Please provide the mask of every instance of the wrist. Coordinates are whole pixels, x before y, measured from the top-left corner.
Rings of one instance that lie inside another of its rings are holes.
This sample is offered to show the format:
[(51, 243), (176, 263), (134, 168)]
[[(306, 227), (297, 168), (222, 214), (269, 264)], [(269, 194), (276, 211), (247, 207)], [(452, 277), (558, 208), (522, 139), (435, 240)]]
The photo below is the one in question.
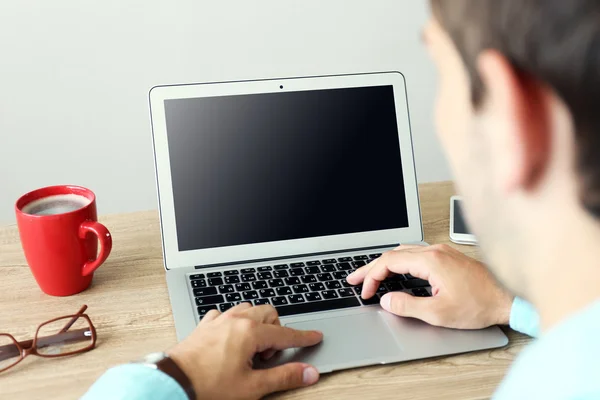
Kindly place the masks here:
[(514, 301), (514, 296), (503, 290), (500, 296), (497, 308), (496, 309), (496, 318), (495, 325), (509, 325), (512, 308), (512, 305)]
[(198, 367), (198, 362), (190, 359), (189, 354), (185, 349), (181, 349), (181, 345), (177, 345), (165, 353), (177, 364), (177, 365), (190, 381), (196, 396), (196, 400), (199, 400), (203, 398), (202, 394), (206, 391), (201, 385), (200, 379), (201, 371)]

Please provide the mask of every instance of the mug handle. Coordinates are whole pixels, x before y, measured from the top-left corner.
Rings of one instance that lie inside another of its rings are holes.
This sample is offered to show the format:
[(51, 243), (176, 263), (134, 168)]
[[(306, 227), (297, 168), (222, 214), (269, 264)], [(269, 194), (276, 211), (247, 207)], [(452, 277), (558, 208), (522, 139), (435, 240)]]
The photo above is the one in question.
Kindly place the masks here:
[(82, 276), (87, 276), (91, 274), (107, 260), (112, 248), (112, 237), (106, 226), (94, 221), (84, 221), (79, 228), (79, 237), (84, 240), (88, 233), (92, 233), (97, 236), (100, 246), (99, 254), (95, 260), (85, 263), (82, 270)]

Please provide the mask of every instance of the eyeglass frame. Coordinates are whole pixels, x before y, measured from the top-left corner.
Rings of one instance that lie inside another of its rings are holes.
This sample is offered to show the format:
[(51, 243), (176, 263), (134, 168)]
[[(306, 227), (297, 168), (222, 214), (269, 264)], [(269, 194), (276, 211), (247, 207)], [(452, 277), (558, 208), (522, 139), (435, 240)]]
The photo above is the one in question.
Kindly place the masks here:
[[(64, 357), (87, 352), (95, 348), (97, 337), (95, 328), (91, 320), (88, 315), (84, 313), (88, 305), (83, 305), (77, 314), (61, 316), (44, 322), (38, 325), (33, 339), (18, 342), (10, 333), (0, 333), (0, 337), (4, 336), (12, 340), (19, 352), (19, 360), (7, 367), (0, 369), (1, 373), (17, 365), (29, 355), (33, 355), (45, 358), (53, 358)], [(65, 318), (72, 318), (57, 334), (43, 337), (41, 341), (42, 345), (50, 345), (72, 340), (78, 338), (82, 333), (86, 338), (85, 333), (89, 330), (91, 333), (91, 343), (85, 348), (66, 353), (56, 354), (40, 354), (38, 351), (38, 336), (40, 329), (44, 326)], [(89, 324), (89, 329), (81, 329), (71, 332), (66, 331), (80, 318), (85, 319)], [(9, 344), (0, 346), (0, 361), (7, 359), (11, 356), (11, 353), (7, 353), (5, 358), (1, 358), (5, 354), (2, 354), (2, 348), (13, 346)]]

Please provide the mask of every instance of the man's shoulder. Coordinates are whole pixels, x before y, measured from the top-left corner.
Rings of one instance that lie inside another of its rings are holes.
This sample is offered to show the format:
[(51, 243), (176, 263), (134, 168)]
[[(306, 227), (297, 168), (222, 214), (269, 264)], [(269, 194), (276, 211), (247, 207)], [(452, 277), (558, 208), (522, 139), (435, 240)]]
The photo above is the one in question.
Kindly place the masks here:
[(597, 363), (600, 358), (600, 301), (549, 332), (524, 350), (512, 367), (496, 395), (495, 399), (533, 398), (556, 399), (600, 399), (600, 379), (598, 379)]

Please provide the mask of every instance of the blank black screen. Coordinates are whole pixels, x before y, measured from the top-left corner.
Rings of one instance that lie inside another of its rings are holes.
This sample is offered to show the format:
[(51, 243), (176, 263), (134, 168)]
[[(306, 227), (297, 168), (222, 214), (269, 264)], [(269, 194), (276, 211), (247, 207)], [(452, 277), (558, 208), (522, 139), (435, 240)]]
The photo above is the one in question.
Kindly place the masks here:
[(454, 202), (454, 233), (461, 234), (471, 234), (467, 226), (463, 215), (461, 202), (456, 200)]
[(203, 98), (165, 100), (165, 108), (178, 242), (181, 251), (409, 227), (397, 127), (396, 110), (392, 86), (372, 87)]

